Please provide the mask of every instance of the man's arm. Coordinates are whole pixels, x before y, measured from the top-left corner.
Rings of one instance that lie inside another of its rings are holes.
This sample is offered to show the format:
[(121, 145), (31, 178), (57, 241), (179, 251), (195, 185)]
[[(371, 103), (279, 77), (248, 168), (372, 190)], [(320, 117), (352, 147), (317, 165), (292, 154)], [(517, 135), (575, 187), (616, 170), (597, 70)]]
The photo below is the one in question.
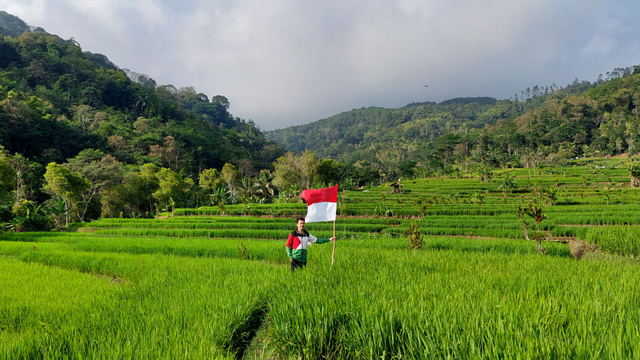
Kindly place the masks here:
[(293, 236), (290, 232), (289, 237), (286, 246), (286, 248), (287, 256), (293, 261), (292, 255), (293, 256), (292, 252)]
[(309, 241), (315, 243), (319, 244), (326, 243), (330, 241), (335, 241), (336, 239), (335, 237), (329, 238), (317, 238), (314, 236), (310, 234), (309, 235)]

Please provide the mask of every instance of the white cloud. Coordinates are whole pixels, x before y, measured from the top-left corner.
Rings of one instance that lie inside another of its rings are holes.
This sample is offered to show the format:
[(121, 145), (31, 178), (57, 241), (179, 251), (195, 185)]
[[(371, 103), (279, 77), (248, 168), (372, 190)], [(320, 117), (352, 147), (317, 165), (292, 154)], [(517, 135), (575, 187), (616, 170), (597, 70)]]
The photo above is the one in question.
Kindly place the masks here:
[(291, 0), (197, 0), (186, 2), (174, 0), (20, 0), (0, 0), (0, 6), (30, 23), (66, 37), (74, 37), (87, 49), (105, 54), (121, 66), (149, 74), (160, 83), (172, 83), (178, 87), (192, 85), (208, 95), (222, 94), (229, 97), (234, 115), (250, 119), (267, 129), (311, 121), (353, 108), (370, 105), (396, 107), (415, 101), (439, 100), (457, 96), (485, 96), (506, 97), (532, 85), (565, 84), (576, 78), (590, 79), (617, 66), (631, 66), (640, 54), (636, 35), (640, 26), (633, 16), (640, 10), (640, 5), (631, 0), (484, 0), (330, 0), (318, 2), (302, 2)]
[[(162, 26), (166, 25), (166, 19), (159, 1), (155, 0), (138, 0), (134, 1), (126, 0), (67, 0), (68, 4), (78, 13), (83, 16), (88, 16), (94, 24), (98, 24), (105, 27), (108, 31), (114, 33), (119, 36), (125, 37), (132, 34), (124, 33), (127, 29), (127, 21), (142, 21), (151, 33), (158, 26)], [(133, 13), (127, 17), (128, 13)]]
[(167, 25), (167, 20), (163, 7), (159, 1), (155, 0), (139, 0), (141, 1), (129, 2), (125, 2), (134, 9), (137, 10), (142, 20), (147, 27), (152, 34), (155, 28), (165, 26)]
[[(20, 1), (10, 0), (0, 0), (0, 10), (3, 10), (13, 15), (20, 17), (24, 22), (27, 17), (35, 21), (43, 21), (45, 14), (45, 6), (46, 0), (24, 0)], [(30, 24), (28, 25), (38, 26), (38, 24)]]

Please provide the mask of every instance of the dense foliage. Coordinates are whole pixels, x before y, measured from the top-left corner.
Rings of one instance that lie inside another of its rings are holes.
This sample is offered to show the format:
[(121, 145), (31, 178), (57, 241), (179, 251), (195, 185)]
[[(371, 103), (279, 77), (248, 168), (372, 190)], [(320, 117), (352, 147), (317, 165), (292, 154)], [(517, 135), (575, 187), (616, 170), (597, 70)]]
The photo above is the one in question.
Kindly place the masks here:
[[(284, 153), (281, 147), (266, 139), (254, 123), (232, 116), (229, 112), (229, 100), (221, 95), (210, 97), (190, 87), (177, 88), (172, 85), (156, 86), (152, 79), (140, 84), (133, 81), (104, 55), (84, 52), (74, 39), (64, 40), (41, 29), (32, 30), (20, 19), (2, 11), (0, 18), (0, 79), (0, 148), (4, 154), (0, 162), (11, 168), (0, 168), (7, 187), (2, 189), (3, 206), (21, 206), (22, 199), (41, 204), (53, 195), (50, 210), (58, 199), (62, 199), (59, 211), (82, 220), (134, 211), (141, 213), (153, 211), (157, 201), (163, 207), (172, 197), (183, 206), (197, 203), (197, 196), (176, 198), (176, 192), (196, 194), (198, 189), (189, 187), (197, 182), (201, 172), (206, 169), (221, 170), (226, 163), (235, 163), (245, 176), (256, 175), (260, 169), (270, 169), (274, 160)], [(143, 193), (133, 191), (141, 185), (145, 172), (157, 174)], [(105, 194), (111, 194), (112, 200), (105, 202)], [(128, 200), (130, 204), (125, 204), (114, 197)]]
[[(0, 49), (0, 144), (3, 154), (0, 160), (0, 222), (10, 222), (21, 211), (39, 215), (13, 228), (17, 231), (67, 225), (69, 221), (83, 221), (106, 217), (150, 217), (177, 207), (226, 206), (273, 203), (275, 199), (295, 199), (302, 189), (339, 183), (345, 188), (382, 183), (400, 178), (425, 178), (444, 175), (459, 177), (479, 176), (485, 183), (490, 182), (495, 166), (532, 168), (535, 176), (542, 168), (552, 166), (565, 173), (570, 157), (600, 154), (634, 153), (640, 137), (637, 105), (640, 101), (640, 74), (632, 74), (632, 68), (615, 70), (594, 83), (576, 81), (564, 88), (537, 86), (506, 101), (489, 98), (456, 98), (440, 103), (414, 103), (400, 109), (362, 108), (314, 123), (268, 133), (273, 138), (295, 152), (286, 153), (251, 122), (233, 117), (228, 111), (230, 101), (220, 94), (211, 98), (188, 87), (178, 89), (171, 85), (157, 86), (154, 80), (129, 70), (121, 71), (103, 55), (84, 52), (73, 39), (64, 40), (41, 29), (30, 30), (20, 19), (0, 12)], [(498, 189), (512, 193), (515, 182), (507, 177)], [(474, 198), (481, 203), (482, 193)]]
[(247, 159), (258, 169), (270, 167), (273, 160), (282, 154), (275, 144), (267, 141), (253, 123), (234, 117), (228, 112), (229, 102), (224, 96), (209, 97), (189, 87), (177, 89), (172, 84), (149, 88), (133, 82), (102, 55), (83, 52), (74, 40), (63, 40), (50, 34), (26, 31), (17, 37), (5, 37), (0, 43), (2, 58), (0, 64), (0, 142), (9, 153), (19, 153), (37, 163), (62, 162), (88, 148), (99, 149), (114, 156), (121, 162), (140, 165), (151, 162), (193, 175), (205, 168), (221, 168), (226, 161)]
[(365, 164), (384, 176), (411, 176), (417, 173), (466, 173), (469, 168), (563, 166), (570, 157), (595, 154), (610, 155), (626, 152), (635, 154), (639, 140), (640, 68), (616, 68), (592, 83), (577, 80), (563, 88), (554, 85), (543, 87), (535, 86), (510, 99), (500, 100), (489, 98), (457, 98), (439, 103), (413, 103), (398, 109), (387, 109), (374, 107), (357, 109), (312, 123), (268, 132), (267, 137), (284, 145), (289, 151), (300, 152), (308, 148), (321, 158), (328, 157), (343, 163)]

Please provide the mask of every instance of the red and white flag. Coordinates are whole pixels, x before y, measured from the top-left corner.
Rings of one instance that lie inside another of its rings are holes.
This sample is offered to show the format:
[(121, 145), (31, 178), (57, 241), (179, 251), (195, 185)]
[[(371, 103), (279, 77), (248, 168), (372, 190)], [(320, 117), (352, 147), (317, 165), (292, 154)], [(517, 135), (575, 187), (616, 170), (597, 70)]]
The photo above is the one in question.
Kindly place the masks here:
[(308, 207), (307, 215), (305, 221), (307, 223), (327, 221), (334, 221), (336, 218), (338, 191), (338, 185), (331, 187), (322, 189), (304, 190), (300, 196), (306, 200)]

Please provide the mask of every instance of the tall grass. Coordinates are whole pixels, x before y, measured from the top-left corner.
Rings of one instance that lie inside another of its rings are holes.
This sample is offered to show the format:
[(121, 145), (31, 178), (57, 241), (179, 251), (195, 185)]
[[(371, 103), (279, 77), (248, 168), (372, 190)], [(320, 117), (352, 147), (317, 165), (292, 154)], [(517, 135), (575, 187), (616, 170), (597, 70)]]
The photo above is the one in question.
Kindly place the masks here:
[(625, 255), (640, 256), (640, 228), (629, 226), (611, 226), (607, 227), (594, 227), (586, 229), (583, 236), (586, 242), (597, 244), (600, 249), (608, 252)]
[[(404, 181), (404, 194), (390, 194), (387, 187), (368, 187), (363, 191), (347, 191), (346, 214), (359, 217), (338, 218), (335, 266), (330, 267), (332, 246), (311, 246), (307, 269), (290, 276), (284, 244), (295, 223), (291, 216), (306, 214), (305, 204), (250, 205), (252, 216), (229, 216), (246, 210), (243, 205), (226, 207), (227, 216), (219, 216), (219, 207), (176, 210), (176, 214), (209, 216), (183, 216), (166, 219), (106, 219), (73, 227), (85, 233), (10, 233), (0, 237), (0, 358), (87, 359), (238, 358), (266, 313), (267, 319), (263, 347), (281, 358), (331, 359), (368, 358), (520, 358), (640, 358), (640, 314), (636, 310), (640, 292), (640, 271), (632, 259), (628, 263), (572, 260), (566, 245), (546, 242), (547, 256), (538, 255), (532, 242), (522, 241), (515, 205), (523, 201), (547, 201), (540, 188), (566, 187), (565, 200), (544, 208), (548, 218), (542, 226), (556, 236), (577, 236), (598, 245), (601, 250), (633, 256), (640, 254), (640, 229), (618, 224), (640, 224), (638, 190), (627, 188), (606, 207), (603, 186), (628, 181), (626, 169), (603, 169), (599, 175), (567, 168), (567, 175), (535, 176), (529, 168), (512, 170), (520, 189), (506, 196), (497, 189), (498, 181), (483, 183), (475, 179), (437, 179)], [(424, 236), (422, 251), (410, 251), (402, 234), (411, 221), (419, 223)], [(307, 224), (309, 231), (320, 238), (332, 236), (332, 223)], [(392, 218), (372, 217), (376, 205), (392, 211)], [(469, 203), (474, 192), (485, 195), (483, 205)], [(422, 209), (414, 202), (421, 196), (431, 201)], [(486, 236), (482, 240), (440, 235)], [(601, 227), (576, 227), (563, 225), (614, 225)]]
[(399, 251), (387, 253), (366, 250), (349, 255), (332, 270), (315, 268), (298, 274), (269, 300), (271, 328), (271, 349), (284, 357), (345, 359), (376, 358), (458, 358), (473, 359), (508, 358), (638, 358), (640, 354), (640, 336), (637, 325), (640, 315), (635, 309), (640, 290), (640, 269), (615, 263), (576, 262), (566, 258), (538, 256), (534, 254), (515, 256), (493, 251), (481, 253)]
[[(0, 353), (10, 358), (131, 359), (185, 358), (235, 358), (236, 353), (243, 349), (262, 311), (265, 297), (280, 271), (272, 266), (257, 262), (228, 259), (183, 258), (159, 255), (137, 255), (52, 251), (46, 252), (37, 250), (23, 253), (20, 258), (30, 264), (40, 263), (52, 268), (38, 267), (54, 273), (65, 272), (56, 268), (68, 269), (76, 275), (78, 271), (121, 279), (118, 291), (98, 294), (90, 291), (92, 287), (78, 286), (66, 276), (58, 277), (39, 287), (41, 292), (58, 292), (59, 296), (44, 304), (40, 313), (22, 311), (28, 318), (13, 328), (13, 333), (6, 336), (10, 341), (0, 341)], [(86, 295), (100, 301), (70, 317), (54, 316), (54, 321), (41, 313), (51, 314), (57, 308), (66, 306), (69, 300), (64, 295), (72, 290), (76, 292), (87, 291)], [(20, 289), (7, 289), (4, 285), (8, 282), (3, 278), (3, 293), (20, 298)], [(13, 317), (1, 317), (10, 320), (20, 313), (20, 308), (6, 310)], [(37, 277), (37, 273), (26, 271), (24, 276), (32, 279)], [(26, 294), (35, 291), (35, 286), (26, 286), (30, 289)], [(38, 268), (36, 264), (27, 267)]]

